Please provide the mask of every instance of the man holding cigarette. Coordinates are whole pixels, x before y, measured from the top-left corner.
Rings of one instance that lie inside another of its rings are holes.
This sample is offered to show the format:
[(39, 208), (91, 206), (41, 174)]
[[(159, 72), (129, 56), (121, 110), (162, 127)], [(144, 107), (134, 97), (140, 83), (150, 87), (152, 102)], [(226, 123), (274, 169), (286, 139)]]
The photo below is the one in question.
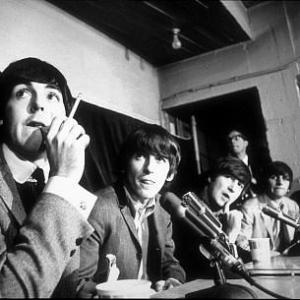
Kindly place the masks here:
[(26, 58), (10, 64), (0, 76), (0, 118), (1, 122), (0, 165), (0, 271), (0, 297), (14, 298), (59, 296), (64, 297), (72, 297), (71, 291), (76, 291), (71, 285), (71, 275), (75, 273), (79, 263), (78, 248), (82, 239), (92, 232), (92, 228), (86, 220), (95, 202), (95, 196), (78, 185), (84, 168), (85, 149), (89, 143), (89, 138), (82, 127), (73, 119), (65, 116), (70, 112), (73, 101), (64, 77), (54, 66), (35, 58)]

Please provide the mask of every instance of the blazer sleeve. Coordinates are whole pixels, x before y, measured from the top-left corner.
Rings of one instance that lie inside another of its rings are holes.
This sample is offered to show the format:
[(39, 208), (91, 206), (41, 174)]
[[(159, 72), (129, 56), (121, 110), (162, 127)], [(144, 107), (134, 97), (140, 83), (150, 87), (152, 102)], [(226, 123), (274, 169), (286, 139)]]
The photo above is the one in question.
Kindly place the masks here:
[[(0, 297), (7, 298), (47, 298), (51, 296), (61, 277), (65, 268), (79, 246), (82, 239), (92, 232), (92, 228), (73, 206), (64, 199), (52, 194), (47, 193), (43, 193), (31, 213), (25, 221), (18, 234), (14, 243), (1, 253), (0, 260)], [(2, 232), (0, 242), (3, 243), (4, 237)]]

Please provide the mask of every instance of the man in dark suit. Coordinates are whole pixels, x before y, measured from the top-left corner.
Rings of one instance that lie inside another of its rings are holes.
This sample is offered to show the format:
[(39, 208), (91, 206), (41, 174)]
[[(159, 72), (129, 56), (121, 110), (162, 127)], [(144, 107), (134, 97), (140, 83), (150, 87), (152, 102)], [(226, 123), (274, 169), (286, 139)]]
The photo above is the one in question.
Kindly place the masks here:
[[(111, 254), (116, 257), (116, 264), (120, 272), (119, 279), (149, 279), (153, 284), (153, 288), (157, 291), (179, 285), (185, 280), (185, 273), (174, 256), (174, 243), (172, 237), (172, 225), (169, 214), (162, 208), (159, 202), (160, 196), (159, 192), (165, 183), (173, 179), (180, 160), (180, 149), (174, 138), (164, 129), (157, 125), (148, 124), (131, 133), (123, 145), (120, 155), (120, 168), (121, 172), (120, 180), (113, 185), (101, 190), (97, 193), (98, 199), (88, 221), (94, 226), (95, 232), (81, 245), (81, 264), (79, 273), (82, 280), (80, 286), (79, 296), (86, 296), (89, 292), (93, 293), (95, 283), (106, 281), (108, 274), (106, 255)], [(86, 281), (88, 279), (92, 279), (94, 283)]]
[(243, 134), (240, 130), (234, 129), (228, 133), (227, 137), (227, 141), (230, 154), (231, 155), (238, 158), (244, 162), (246, 166), (248, 166), (250, 172), (252, 177), (251, 180), (252, 184), (256, 184), (257, 182), (256, 178), (254, 178), (252, 167), (250, 163), (248, 153), (247, 155), (247, 150), (249, 143), (248, 139), (245, 134)]
[[(35, 58), (26, 58), (10, 64), (0, 76), (0, 117), (1, 121), (0, 166), (0, 291), (0, 296), (10, 298), (65, 296), (71, 296), (76, 289), (68, 284), (79, 265), (78, 248), (81, 240), (92, 232), (92, 228), (86, 220), (95, 202), (95, 197), (78, 185), (84, 169), (85, 149), (89, 142), (89, 138), (75, 120), (66, 118), (73, 102), (64, 76), (54, 66)], [(39, 177), (34, 175), (39, 169)]]

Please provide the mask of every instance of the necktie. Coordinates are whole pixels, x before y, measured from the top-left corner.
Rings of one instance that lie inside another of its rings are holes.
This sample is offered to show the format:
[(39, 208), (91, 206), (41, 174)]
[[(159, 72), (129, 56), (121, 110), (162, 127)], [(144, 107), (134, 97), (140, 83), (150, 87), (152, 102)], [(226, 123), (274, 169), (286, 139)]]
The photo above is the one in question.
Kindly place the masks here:
[[(282, 251), (285, 247), (285, 239), (284, 228), (284, 224), (283, 222), (279, 220), (275, 220), (273, 230), (274, 234), (275, 248), (277, 251)], [(283, 203), (282, 202), (279, 206), (279, 210), (284, 213), (285, 211), (285, 207)]]
[(36, 169), (25, 183), (21, 184), (17, 183), (18, 190), (26, 212), (29, 213), (33, 207), (38, 197), (42, 191), (45, 185), (45, 180), (43, 172), (44, 171), (40, 168), (36, 168)]

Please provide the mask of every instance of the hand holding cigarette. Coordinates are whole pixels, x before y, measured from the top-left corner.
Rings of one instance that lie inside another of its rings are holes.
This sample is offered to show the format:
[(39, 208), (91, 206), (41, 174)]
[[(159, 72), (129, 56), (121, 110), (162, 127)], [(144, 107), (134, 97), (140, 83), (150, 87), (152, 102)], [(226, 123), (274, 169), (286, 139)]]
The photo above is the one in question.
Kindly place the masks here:
[(78, 183), (83, 173), (84, 165), (85, 149), (88, 145), (90, 140), (89, 136), (85, 132), (84, 128), (78, 124), (76, 120), (73, 117), (81, 100), (81, 96), (80, 93), (77, 97), (69, 116), (67, 118), (55, 117), (52, 121), (46, 133), (45, 129), (41, 129), (44, 139), (46, 147), (48, 159), (50, 164), (50, 176), (63, 176), (71, 179)]

